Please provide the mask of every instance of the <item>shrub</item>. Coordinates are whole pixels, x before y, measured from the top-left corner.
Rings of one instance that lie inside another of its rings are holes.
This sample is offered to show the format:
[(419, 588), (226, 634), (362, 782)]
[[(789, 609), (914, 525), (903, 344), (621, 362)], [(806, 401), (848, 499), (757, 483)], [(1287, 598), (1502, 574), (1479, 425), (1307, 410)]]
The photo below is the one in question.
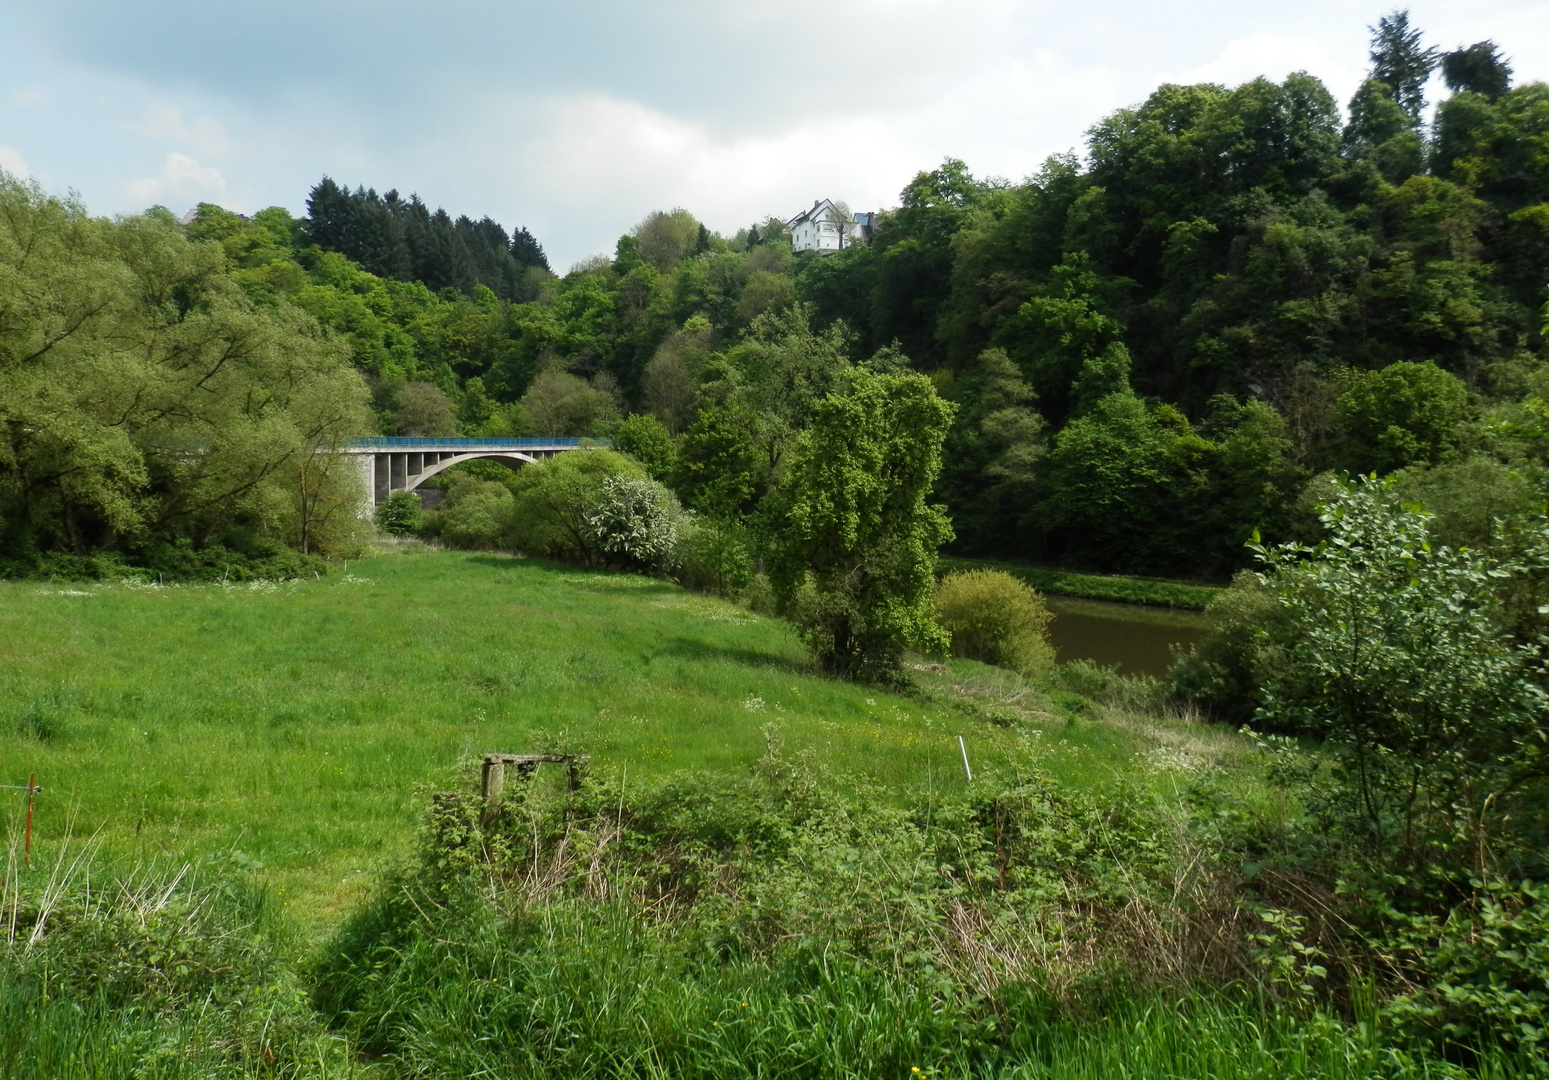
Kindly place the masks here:
[(1498, 596), (1524, 568), (1430, 542), (1427, 516), (1412, 507), (1395, 506), (1388, 482), (1345, 484), (1323, 509), (1322, 520), (1331, 537), (1313, 550), (1297, 545), (1258, 549), (1285, 628), (1275, 645), (1275, 676), (1262, 686), (1258, 717), (1268, 726), (1323, 738), (1334, 762), (1327, 785), (1307, 793), (1329, 839), (1360, 853), (1360, 866), (1392, 883), (1416, 873), (1409, 887), (1480, 873), (1486, 835), (1493, 859), (1539, 859), (1522, 831), (1543, 818), (1525, 804), (1548, 778), (1549, 709), (1540, 682), (1544, 673), (1537, 643), (1516, 643), (1501, 623)]
[(1009, 668), (1030, 676), (1041, 674), (1053, 666), (1054, 655), (1047, 633), (1052, 616), (1038, 592), (1011, 575), (1000, 571), (981, 570), (948, 575), (935, 588), (936, 621), (951, 634), (951, 655)]
[(439, 536), (447, 546), (472, 549), (492, 549), (501, 547), (510, 530), (513, 510), (513, 496), (504, 485), (471, 477), (459, 477), (452, 482), (440, 511)]
[(594, 505), (585, 516), (587, 537), (604, 560), (622, 568), (654, 572), (661, 570), (669, 560), (676, 546), (681, 509), (675, 496), (656, 480), (612, 476), (604, 480)]
[(1198, 643), (1184, 652), (1176, 652), (1168, 676), (1172, 696), (1199, 705), (1217, 719), (1239, 725), (1253, 718), (1259, 686), (1266, 680), (1271, 640), (1279, 635), (1275, 631), (1281, 611), (1268, 587), (1251, 571), (1242, 571), (1235, 577), (1230, 588), (1217, 594), (1205, 608), (1210, 625)]
[(687, 518), (680, 530), (675, 556), (677, 580), (685, 587), (724, 596), (738, 596), (746, 589), (752, 577), (752, 559), (746, 530), (737, 524), (700, 516)]
[(423, 523), (423, 509), (419, 497), (411, 492), (397, 492), (376, 508), (376, 519), (378, 527), (384, 532), (391, 535), (414, 535), (419, 531)]
[(608, 478), (645, 479), (645, 471), (639, 464), (615, 452), (600, 450), (569, 451), (541, 464), (527, 466), (517, 473), (514, 484), (515, 496), (508, 536), (511, 545), (525, 554), (587, 564), (601, 562), (601, 556), (586, 517), (596, 506)]

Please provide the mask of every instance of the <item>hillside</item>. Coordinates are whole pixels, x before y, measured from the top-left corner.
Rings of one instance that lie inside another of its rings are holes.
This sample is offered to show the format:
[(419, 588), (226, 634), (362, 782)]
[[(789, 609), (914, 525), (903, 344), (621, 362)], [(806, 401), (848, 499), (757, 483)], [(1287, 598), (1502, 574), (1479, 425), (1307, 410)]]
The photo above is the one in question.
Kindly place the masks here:
[[(1078, 723), (1012, 674), (954, 661), (951, 672), (919, 671), (925, 690), (911, 697), (821, 677), (785, 623), (655, 580), (506, 557), (411, 548), (370, 557), (322, 580), (193, 586), (14, 584), (1, 587), (0, 776), (20, 784), (34, 771), (48, 791), (38, 800), (34, 839), (46, 860), (66, 835), (100, 837), (108, 856), (195, 859), (236, 848), (265, 865), (265, 879), (294, 899), (306, 918), (325, 921), (348, 905), (375, 870), (408, 852), (427, 788), (473, 788), (471, 766), (483, 753), (575, 750), (590, 753), (599, 772), (648, 778), (683, 769), (745, 770), (760, 760), (771, 732), (791, 755), (904, 792), (965, 783), (956, 735), (965, 735), (975, 768), (990, 768), (1026, 754), (1030, 727), (1044, 727), (1061, 775), (1095, 778), (1130, 769), (1165, 729), (1146, 739), (1120, 727)], [(1226, 753), (1233, 740), (1199, 731), (1187, 739)], [(986, 713), (1028, 720), (1011, 728), (986, 721)]]

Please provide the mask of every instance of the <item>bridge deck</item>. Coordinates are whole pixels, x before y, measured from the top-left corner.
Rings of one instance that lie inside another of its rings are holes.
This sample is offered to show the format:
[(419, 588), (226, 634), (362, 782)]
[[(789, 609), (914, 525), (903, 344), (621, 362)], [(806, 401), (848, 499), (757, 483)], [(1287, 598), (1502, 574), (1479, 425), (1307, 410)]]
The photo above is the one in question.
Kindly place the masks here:
[(344, 449), (355, 453), (389, 450), (399, 452), (409, 452), (427, 450), (454, 450), (466, 453), (479, 450), (552, 450), (574, 449), (586, 446), (608, 446), (610, 441), (574, 438), (495, 438), (404, 436), (375, 436), (350, 439)]

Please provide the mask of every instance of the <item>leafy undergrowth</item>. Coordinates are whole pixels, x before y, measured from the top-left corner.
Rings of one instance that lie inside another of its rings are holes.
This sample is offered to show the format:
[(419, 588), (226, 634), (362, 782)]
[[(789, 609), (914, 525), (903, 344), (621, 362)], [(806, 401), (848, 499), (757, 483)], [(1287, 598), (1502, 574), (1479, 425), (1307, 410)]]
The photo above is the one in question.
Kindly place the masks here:
[[(1190, 828), (1143, 791), (1117, 784), (1099, 794), (1063, 786), (1035, 767), (982, 778), (969, 793), (924, 795), (909, 805), (770, 756), (746, 777), (689, 774), (644, 783), (594, 776), (575, 791), (535, 782), (518, 786), (494, 816), (472, 797), (443, 793), (430, 809), (420, 861), (387, 881), (328, 949), (316, 972), (319, 1008), (383, 1064), (412, 1076), (958, 1077), (1404, 1077), (1472, 1075), (1459, 1066), (1394, 1050), (1376, 1018), (1347, 1024), (1264, 978), (1254, 944), (1264, 928)], [(1532, 1075), (1532, 1061), (1476, 1060), (1481, 1075)]]

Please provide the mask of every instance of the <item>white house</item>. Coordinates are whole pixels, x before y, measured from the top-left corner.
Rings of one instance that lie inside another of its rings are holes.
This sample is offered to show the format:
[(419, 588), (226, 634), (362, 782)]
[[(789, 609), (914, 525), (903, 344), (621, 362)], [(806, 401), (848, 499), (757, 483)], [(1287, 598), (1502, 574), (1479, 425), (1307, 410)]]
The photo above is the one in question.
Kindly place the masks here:
[(873, 215), (868, 213), (850, 215), (836, 207), (830, 199), (816, 200), (811, 209), (804, 211), (788, 221), (793, 252), (814, 251), (824, 254), (835, 252), (846, 246), (857, 236), (868, 239)]

